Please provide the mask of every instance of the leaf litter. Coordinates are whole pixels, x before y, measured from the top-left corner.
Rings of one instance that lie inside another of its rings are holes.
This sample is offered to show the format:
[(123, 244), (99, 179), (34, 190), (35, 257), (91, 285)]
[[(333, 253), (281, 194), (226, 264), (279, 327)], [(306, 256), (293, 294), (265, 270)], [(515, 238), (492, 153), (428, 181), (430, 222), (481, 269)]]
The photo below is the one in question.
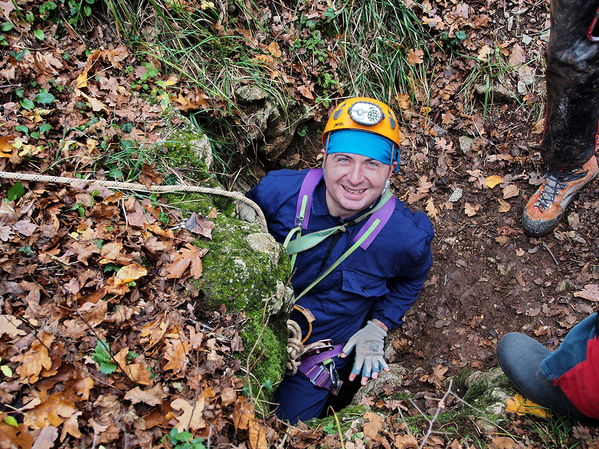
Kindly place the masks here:
[[(143, 447), (156, 446), (170, 429), (189, 430), (209, 441), (211, 447), (266, 447), (270, 445), (302, 448), (339, 445), (339, 435), (302, 424), (288, 428), (272, 417), (260, 418), (253, 403), (244, 396), (239, 362), (230, 355), (240, 349), (239, 327), (244, 317), (205, 313), (201, 322), (188, 311), (183, 291), (188, 279), (201, 279), (203, 250), (190, 244), (196, 237), (211, 238), (211, 217), (192, 217), (181, 227), (171, 229), (161, 222), (161, 213), (177, 224), (181, 217), (161, 204), (112, 192), (3, 181), (0, 209), (0, 365), (12, 367), (12, 375), (0, 378), (0, 414), (0, 431), (15, 447), (92, 447), (92, 443), (116, 446), (130, 440)], [(442, 401), (445, 378), (463, 368), (483, 369), (496, 365), (494, 350), (499, 337), (510, 330), (534, 334), (553, 350), (573, 324), (592, 312), (597, 298), (597, 248), (593, 245), (599, 201), (596, 189), (587, 189), (572, 207), (579, 217), (565, 222), (543, 240), (525, 237), (519, 226), (519, 214), (532, 188), (542, 182), (537, 147), (544, 117), (528, 113), (540, 100), (539, 84), (526, 64), (536, 68), (546, 40), (528, 41), (526, 35), (547, 36), (547, 10), (544, 4), (513, 2), (479, 4), (423, 1), (421, 6), (406, 2), (440, 41), (443, 35), (470, 57), (451, 59), (431, 45), (439, 76), (431, 76), (430, 99), (416, 83), (414, 98), (400, 95), (406, 167), (392, 183), (413, 208), (427, 211), (438, 233), (434, 245), (435, 264), (419, 301), (407, 315), (398, 345), (403, 351), (392, 360), (409, 368), (401, 387), (416, 391), (416, 403), (427, 412), (456, 405), (450, 397)], [(7, 84), (33, 80), (40, 88), (23, 88), (23, 102), (3, 101), (5, 122), (0, 130), (0, 170), (50, 170), (58, 149), (65, 160), (55, 167), (65, 176), (90, 165), (99, 153), (119, 141), (134, 140), (145, 146), (159, 140), (155, 128), (162, 124), (162, 105), (146, 103), (133, 83), (148, 74), (152, 66), (139, 65), (128, 75), (123, 67), (136, 62), (127, 48), (111, 40), (92, 52), (72, 34), (59, 41), (47, 32), (45, 44), (19, 57), (1, 48), (0, 77)], [(420, 416), (411, 404), (391, 398), (396, 391), (388, 386), (379, 397), (363, 399), (390, 412), (385, 419), (369, 412), (351, 424), (344, 447), (419, 447), (419, 441), (403, 423), (403, 413)], [(331, 49), (325, 65), (287, 64), (293, 39), (309, 29), (278, 30), (279, 39), (265, 44), (243, 29), (248, 44), (266, 50), (261, 61), (272, 68), (272, 76), (287, 82), (297, 100), (311, 104), (320, 95), (312, 77), (321, 75), (327, 65), (334, 71), (341, 55)], [(517, 102), (496, 85), (497, 102), (487, 110), (465, 101), (464, 91), (480, 96), (480, 85), (465, 83), (470, 74), (481, 73), (481, 63), (495, 63), (500, 53), (515, 70), (497, 82), (520, 96)], [(179, 83), (179, 78), (160, 79), (174, 104), (183, 112), (210, 109), (212, 99), (205, 93)], [(497, 436), (490, 439), (493, 447), (534, 447), (534, 437), (517, 418), (507, 425), (522, 441)], [(465, 447), (457, 436), (430, 435), (423, 447)], [(333, 5), (328, 1), (299, 6), (302, 12), (316, 18)], [(138, 177), (146, 185), (161, 182), (161, 175), (148, 163)], [(423, 63), (421, 49), (407, 49), (407, 60), (413, 67)], [(587, 441), (596, 436), (595, 431), (580, 425), (572, 437)], [(53, 128), (37, 139), (30, 131), (47, 122)], [(0, 2), (4, 17), (14, 17), (12, 2)], [(109, 127), (111, 113), (128, 126)], [(108, 34), (99, 24), (94, 31), (98, 40)], [(361, 432), (371, 440), (368, 444), (353, 436)], [(326, 117), (326, 108), (319, 107), (315, 117)], [(284, 11), (282, 20), (292, 23), (290, 11)], [(53, 90), (54, 101), (38, 89)], [(499, 28), (509, 31), (502, 37), (496, 33)], [(34, 157), (38, 166), (27, 165)]]

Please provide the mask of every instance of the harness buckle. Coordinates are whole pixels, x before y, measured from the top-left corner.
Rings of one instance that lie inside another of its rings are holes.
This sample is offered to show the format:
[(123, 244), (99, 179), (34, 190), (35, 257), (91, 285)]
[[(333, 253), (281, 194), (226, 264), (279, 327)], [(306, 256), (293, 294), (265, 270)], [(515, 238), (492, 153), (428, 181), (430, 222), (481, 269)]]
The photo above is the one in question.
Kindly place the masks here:
[(322, 363), (326, 368), (328, 372), (331, 384), (331, 391), (335, 396), (339, 391), (341, 386), (341, 382), (333, 359), (329, 359)]
[(323, 373), (328, 374), (328, 381), (330, 382), (330, 386), (328, 388), (334, 396), (339, 392), (342, 383), (337, 372), (334, 360), (330, 358), (317, 365), (318, 369), (317, 373), (311, 373), (310, 381), (313, 385), (317, 386), (322, 387), (326, 385), (326, 378), (322, 378), (321, 376)]

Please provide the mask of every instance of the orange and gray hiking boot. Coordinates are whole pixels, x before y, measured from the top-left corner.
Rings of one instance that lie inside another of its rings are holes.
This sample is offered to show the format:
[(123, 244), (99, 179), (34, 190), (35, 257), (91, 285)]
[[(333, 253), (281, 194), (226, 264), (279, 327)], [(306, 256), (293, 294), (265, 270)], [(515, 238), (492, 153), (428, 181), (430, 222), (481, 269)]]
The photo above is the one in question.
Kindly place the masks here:
[(557, 225), (569, 203), (580, 189), (594, 179), (599, 174), (599, 170), (596, 156), (592, 156), (581, 168), (569, 170), (551, 170), (545, 176), (544, 182), (529, 200), (523, 212), (523, 226), (526, 233), (532, 236), (541, 236), (553, 230)]

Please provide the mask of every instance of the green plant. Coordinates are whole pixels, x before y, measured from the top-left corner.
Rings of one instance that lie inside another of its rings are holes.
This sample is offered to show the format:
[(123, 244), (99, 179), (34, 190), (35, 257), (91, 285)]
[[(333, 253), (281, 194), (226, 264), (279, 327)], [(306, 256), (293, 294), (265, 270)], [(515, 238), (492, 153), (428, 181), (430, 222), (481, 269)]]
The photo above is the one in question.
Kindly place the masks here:
[[(484, 58), (477, 58), (461, 55), (470, 60), (472, 64), (472, 68), (459, 93), (465, 96), (467, 106), (469, 104), (470, 110), (474, 109), (473, 101), (477, 90), (482, 91), (483, 120), (486, 116), (489, 106), (493, 104), (494, 96), (497, 86), (508, 92), (511, 97), (518, 102), (519, 106), (525, 106), (519, 98), (511, 89), (505, 78), (522, 66), (510, 66), (505, 57), (497, 47), (495, 50)], [(534, 61), (530, 61), (525, 64), (531, 64)]]
[(189, 432), (185, 431), (179, 432), (177, 428), (173, 428), (170, 432), (161, 439), (162, 443), (168, 438), (169, 441), (174, 449), (206, 449), (206, 447), (203, 443), (203, 438), (193, 438), (193, 434)]
[[(0, 371), (4, 376), (8, 377), (12, 377), (13, 373), (11, 368), (7, 365), (0, 364)], [(0, 361), (1, 363), (2, 359), (0, 356)]]
[(20, 198), (25, 194), (25, 189), (22, 183), (18, 182), (16, 182), (9, 190), (7, 194), (7, 196), (8, 200), (12, 201), (16, 201)]
[(571, 449), (581, 446), (583, 442), (579, 440), (571, 444), (567, 444), (572, 441), (571, 436), (572, 430), (574, 426), (574, 422), (572, 419), (558, 415), (554, 415), (546, 419), (542, 419), (530, 417), (526, 420), (526, 424), (539, 439), (543, 448), (548, 449), (568, 448)]
[(110, 352), (110, 348), (108, 344), (105, 340), (99, 340), (96, 345), (94, 352), (91, 357), (99, 366), (101, 372), (108, 375), (113, 374), (116, 370), (117, 366), (112, 359)]

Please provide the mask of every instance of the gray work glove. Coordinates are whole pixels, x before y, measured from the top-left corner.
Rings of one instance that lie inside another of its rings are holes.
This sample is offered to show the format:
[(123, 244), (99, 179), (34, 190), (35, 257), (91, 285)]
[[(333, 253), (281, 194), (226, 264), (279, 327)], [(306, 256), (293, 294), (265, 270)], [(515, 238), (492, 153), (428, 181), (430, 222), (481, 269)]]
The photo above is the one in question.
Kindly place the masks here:
[(371, 376), (374, 380), (378, 375), (379, 371), (383, 370), (388, 371), (388, 366), (384, 359), (384, 339), (387, 334), (384, 330), (372, 321), (368, 321), (366, 326), (357, 332), (351, 337), (343, 348), (340, 357), (345, 358), (355, 347), (355, 359), (349, 379), (352, 382), (358, 374), (362, 373), (361, 385), (365, 385)]

